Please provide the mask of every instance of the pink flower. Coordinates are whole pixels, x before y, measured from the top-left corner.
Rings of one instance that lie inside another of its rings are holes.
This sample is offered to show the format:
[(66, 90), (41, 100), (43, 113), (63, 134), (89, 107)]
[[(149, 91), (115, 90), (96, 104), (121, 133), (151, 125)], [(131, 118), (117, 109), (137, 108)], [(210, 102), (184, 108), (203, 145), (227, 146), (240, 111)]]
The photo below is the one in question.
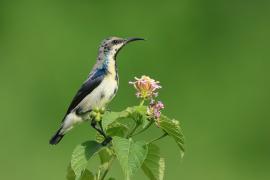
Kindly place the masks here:
[(161, 110), (164, 109), (164, 105), (161, 101), (157, 101), (159, 102), (152, 101), (148, 107), (147, 110), (147, 114), (151, 117), (158, 121), (161, 115)]
[(136, 96), (139, 98), (148, 99), (154, 97), (152, 96), (157, 97), (158, 93), (155, 91), (161, 88), (160, 84), (159, 86), (159, 81), (155, 81), (155, 80), (150, 78), (149, 76), (144, 76), (144, 75), (140, 78), (135, 77), (135, 80), (137, 80), (133, 82), (129, 82), (129, 84), (132, 84), (135, 88), (137, 91)]

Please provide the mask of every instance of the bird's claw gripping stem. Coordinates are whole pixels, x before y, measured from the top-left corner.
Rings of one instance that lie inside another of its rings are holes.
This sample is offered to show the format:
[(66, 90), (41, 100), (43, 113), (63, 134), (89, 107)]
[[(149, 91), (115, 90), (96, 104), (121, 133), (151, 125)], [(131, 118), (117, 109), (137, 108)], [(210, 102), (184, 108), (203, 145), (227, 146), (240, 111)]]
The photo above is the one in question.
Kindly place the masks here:
[(105, 146), (109, 143), (111, 142), (112, 138), (113, 137), (107, 136), (101, 144), (104, 146)]
[(91, 122), (91, 126), (97, 131), (104, 137), (104, 141), (101, 143), (104, 147), (105, 146), (109, 143), (110, 143), (112, 139), (111, 137), (106, 135), (103, 129), (101, 121), (98, 122), (98, 123), (100, 127), (100, 129), (96, 127), (97, 123), (96, 121), (92, 120)]
[(97, 131), (105, 138), (107, 137), (104, 131), (103, 132), (103, 128), (100, 129), (96, 127), (97, 123), (97, 122), (93, 120), (91, 123), (91, 126)]

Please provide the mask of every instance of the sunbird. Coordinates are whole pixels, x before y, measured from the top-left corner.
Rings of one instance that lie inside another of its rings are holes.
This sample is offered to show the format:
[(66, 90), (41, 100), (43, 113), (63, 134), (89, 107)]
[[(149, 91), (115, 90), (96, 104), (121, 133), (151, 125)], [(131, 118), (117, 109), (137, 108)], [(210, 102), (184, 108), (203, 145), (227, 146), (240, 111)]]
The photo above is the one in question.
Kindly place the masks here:
[[(55, 145), (59, 143), (66, 133), (70, 131), (74, 126), (74, 125), (89, 120), (89, 113), (94, 109), (99, 109), (103, 108), (113, 99), (117, 92), (119, 83), (118, 69), (117, 66), (116, 59), (118, 52), (127, 44), (139, 40), (145, 40), (142, 38), (129, 38), (109, 37), (101, 42), (98, 53), (98, 56), (95, 64), (87, 78), (77, 92), (69, 106), (65, 115), (63, 119), (60, 127), (55, 134), (49, 141), (50, 144)], [(105, 138), (103, 145), (107, 143), (112, 139), (106, 135), (103, 129), (100, 120), (98, 123), (92, 120), (91, 126), (101, 134)], [(97, 124), (100, 124), (98, 129)]]

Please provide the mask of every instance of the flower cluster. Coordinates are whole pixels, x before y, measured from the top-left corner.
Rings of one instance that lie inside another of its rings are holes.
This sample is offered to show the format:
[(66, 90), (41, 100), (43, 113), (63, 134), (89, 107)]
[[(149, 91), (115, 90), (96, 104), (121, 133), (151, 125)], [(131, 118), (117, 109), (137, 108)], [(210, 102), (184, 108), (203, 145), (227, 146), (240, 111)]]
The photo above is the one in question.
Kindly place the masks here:
[(152, 115), (155, 119), (159, 119), (161, 115), (161, 110), (164, 109), (164, 104), (160, 101), (154, 102), (156, 101), (152, 101), (149, 105), (147, 109), (147, 114)]
[(153, 98), (155, 98), (159, 95), (158, 94), (157, 90), (161, 88), (160, 83), (160, 82), (150, 78), (149, 76), (144, 76), (144, 75), (139, 78), (135, 77), (135, 81), (133, 82), (129, 82), (129, 84), (132, 84), (137, 91), (136, 94), (137, 97), (143, 99), (143, 101), (148, 99), (149, 100), (150, 98), (150, 102), (147, 108), (147, 114), (149, 115), (150, 119), (154, 119), (157, 123), (158, 124), (160, 116), (161, 116), (161, 110), (164, 109), (164, 105), (161, 101), (157, 101)]
[(132, 81), (128, 82), (133, 85), (137, 91), (136, 95), (138, 98), (147, 99), (151, 99), (158, 96), (158, 93), (155, 91), (161, 88), (160, 84), (159, 86), (159, 81), (154, 81), (156, 80), (149, 78), (151, 77), (145, 76), (144, 75), (140, 78), (135, 77), (135, 80), (137, 81), (131, 82)]

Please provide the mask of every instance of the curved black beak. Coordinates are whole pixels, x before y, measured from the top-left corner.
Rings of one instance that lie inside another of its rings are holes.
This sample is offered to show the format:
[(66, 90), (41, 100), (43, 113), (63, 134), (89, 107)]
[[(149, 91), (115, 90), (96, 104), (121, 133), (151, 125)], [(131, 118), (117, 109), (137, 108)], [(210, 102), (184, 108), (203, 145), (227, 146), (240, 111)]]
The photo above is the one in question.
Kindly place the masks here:
[(132, 42), (133, 41), (144, 40), (146, 39), (135, 37), (131, 37), (133, 38), (128, 38), (126, 41), (126, 43)]

